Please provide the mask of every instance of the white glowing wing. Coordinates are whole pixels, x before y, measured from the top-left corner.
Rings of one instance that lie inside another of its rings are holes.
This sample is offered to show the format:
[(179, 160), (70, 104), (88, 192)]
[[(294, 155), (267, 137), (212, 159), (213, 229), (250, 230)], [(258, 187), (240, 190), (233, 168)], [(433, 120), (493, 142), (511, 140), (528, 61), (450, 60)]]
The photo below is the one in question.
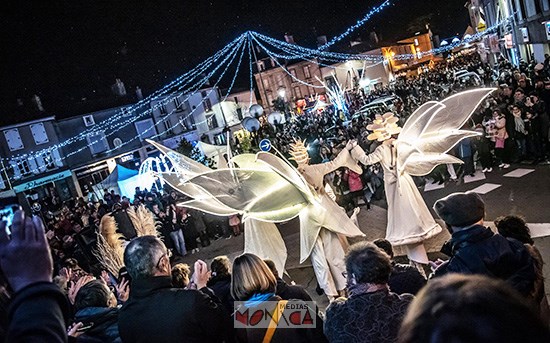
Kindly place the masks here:
[[(215, 170), (200, 174), (188, 181), (201, 189), (211, 197), (222, 203), (226, 208), (230, 208), (247, 217), (267, 221), (277, 222), (289, 220), (297, 216), (302, 208), (307, 205), (307, 201), (301, 192), (292, 184), (275, 172), (270, 171), (237, 168), (239, 169), (225, 169)], [(192, 207), (206, 211), (211, 211), (213, 207), (202, 208), (200, 202), (195, 202)]]
[(472, 131), (460, 130), (478, 106), (495, 88), (478, 88), (455, 94), (439, 102), (428, 102), (419, 107), (406, 122), (396, 142), (398, 154), (398, 168), (400, 172), (407, 172), (412, 175), (424, 175), (430, 172), (439, 164), (446, 163), (462, 163), (462, 161), (445, 154), (463, 139), (478, 135), (477, 133)]
[(212, 170), (201, 163), (197, 162), (186, 156), (164, 146), (154, 141), (150, 140), (145, 140), (154, 146), (169, 159), (175, 169), (176, 170), (187, 177), (192, 177), (198, 174)]

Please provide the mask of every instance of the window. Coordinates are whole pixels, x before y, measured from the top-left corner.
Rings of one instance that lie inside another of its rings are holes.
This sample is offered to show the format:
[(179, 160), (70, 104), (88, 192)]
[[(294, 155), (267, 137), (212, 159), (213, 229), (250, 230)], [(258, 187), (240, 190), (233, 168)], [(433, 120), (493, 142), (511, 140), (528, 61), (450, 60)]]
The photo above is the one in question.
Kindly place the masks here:
[(415, 38), (414, 41), (414, 45), (417, 46), (419, 45), (419, 42), (417, 38)]
[(241, 120), (243, 119), (242, 109), (241, 108), (237, 108), (236, 111), (238, 119)]
[(550, 1), (548, 0), (542, 0), (542, 8), (544, 12), (545, 10), (545, 12), (550, 10)]
[(183, 110), (183, 105), (181, 101), (177, 95), (174, 99), (174, 105), (176, 109), (176, 112), (182, 112)]
[(32, 171), (32, 167), (30, 162), (32, 161), (34, 165), (34, 168), (37, 169), (36, 162), (31, 156), (30, 158), (14, 159), (10, 161), (11, 170), (13, 174), (14, 179), (20, 179), (27, 176), (31, 175)]
[(202, 97), (205, 98), (209, 95), (208, 94), (207, 91), (202, 91), (201, 94)]
[(36, 157), (36, 162), (38, 166), (38, 168), (40, 172), (44, 172), (47, 170), (51, 170), (56, 168), (56, 166), (54, 162), (54, 158), (51, 151), (46, 151), (46, 152), (37, 156)]
[(290, 74), (295, 78), (297, 78), (296, 69), (289, 69)]
[(211, 115), (207, 120), (208, 125), (209, 129), (213, 129), (218, 127), (218, 124), (217, 119), (215, 115)]
[(17, 128), (6, 130), (5, 129), (4, 134), (5, 138), (9, 147), (10, 151), (14, 151), (19, 150), (24, 148), (24, 146)]
[(149, 138), (155, 135), (156, 135), (156, 130), (154, 126), (154, 123), (152, 119), (146, 119), (134, 123), (135, 125), (136, 130), (140, 137), (141, 142), (142, 141), (147, 138)]
[(30, 129), (36, 144), (37, 145), (43, 144), (49, 142), (49, 140), (43, 123), (36, 123), (38, 124), (34, 124), (30, 125)]
[(165, 130), (163, 130), (165, 134), (169, 134), (169, 135), (173, 134), (172, 125), (172, 124), (169, 120), (165, 120), (164, 122), (163, 120), (164, 129)]
[(226, 143), (226, 134), (224, 133), (220, 133), (214, 137), (214, 140), (217, 145), (225, 145)]
[(208, 112), (212, 111), (212, 107), (211, 100), (209, 98), (205, 98), (203, 101), (203, 105), (206, 112)]
[(269, 80), (265, 78), (264, 77), (263, 82), (264, 89), (267, 89), (265, 90), (269, 89)]
[(121, 139), (117, 137), (113, 139), (113, 145), (115, 148), (119, 148), (123, 143)]
[(234, 100), (237, 105), (239, 102), (238, 96), (237, 98), (235, 95)]
[(95, 121), (92, 115), (85, 115), (87, 116), (83, 116), (83, 120), (86, 127), (92, 126), (95, 125)]
[(163, 116), (167, 114), (166, 106), (163, 104), (158, 107), (158, 108), (161, 115)]
[(261, 73), (261, 71), (265, 71), (265, 65), (263, 61), (259, 61), (257, 62), (258, 66), (258, 69)]
[(307, 66), (304, 66), (303, 69), (306, 80), (307, 79), (311, 78), (310, 68), (308, 64)]
[(109, 146), (106, 138), (104, 132), (100, 131), (102, 132), (98, 132), (90, 133), (87, 137), (88, 144), (91, 152), (94, 155), (101, 153), (109, 149)]
[(295, 96), (297, 99), (301, 99), (303, 97), (301, 91), (300, 87), (299, 86), (295, 86), (294, 89)]

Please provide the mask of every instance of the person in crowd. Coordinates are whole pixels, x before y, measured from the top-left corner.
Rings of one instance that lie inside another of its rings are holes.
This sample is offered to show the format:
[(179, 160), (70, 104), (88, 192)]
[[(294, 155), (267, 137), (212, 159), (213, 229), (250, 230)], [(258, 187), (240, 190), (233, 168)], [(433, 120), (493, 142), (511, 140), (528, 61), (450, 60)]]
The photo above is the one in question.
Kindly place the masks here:
[(339, 298), (329, 305), (326, 312), (326, 319), (324, 329), (326, 335), (330, 342), (395, 342), (400, 324), (410, 303), (414, 297), (410, 294), (399, 295), (391, 292), (388, 285), (391, 268), (390, 257), (382, 250), (372, 243), (366, 242), (360, 242), (351, 246), (346, 256), (346, 268), (349, 298)]
[(460, 343), (471, 343), (494, 342), (508, 343), (523, 342), (541, 343), (550, 341), (550, 333), (541, 321), (537, 314), (519, 294), (506, 283), (500, 280), (481, 275), (471, 275), (452, 274), (430, 281), (411, 304), (400, 329), (398, 343), (430, 342), (437, 343), (455, 342)]
[(207, 285), (221, 301), (230, 313), (233, 311), (233, 299), (231, 296), (231, 262), (227, 256), (217, 256), (212, 261), (210, 265), (210, 270), (211, 276), (207, 283)]
[(292, 285), (287, 284), (278, 274), (275, 263), (271, 260), (267, 259), (263, 260), (275, 276), (277, 282), (276, 289), (276, 295), (280, 297), (284, 300), (296, 299), (306, 301), (312, 301), (311, 296), (307, 292), (304, 287), (297, 285), (292, 284)]
[(199, 251), (198, 245), (197, 238), (199, 238), (199, 233), (196, 228), (194, 222), (188, 209), (183, 207), (176, 207), (176, 219), (179, 226), (183, 233), (185, 244), (186, 250), (192, 254), (193, 254)]
[(436, 201), (433, 208), (437, 214), (445, 223), (448, 230), (451, 234), (451, 239), (444, 244), (441, 251), (451, 258), (445, 262), (440, 260), (431, 263), (434, 270), (433, 277), (439, 277), (448, 273), (480, 274), (489, 276), (507, 281), (515, 289), (525, 296), (529, 296), (533, 290), (535, 279), (535, 266), (530, 254), (520, 241), (508, 240), (499, 234), (495, 234), (488, 228), (484, 226), (485, 204), (477, 193), (467, 192), (465, 193), (454, 193)]
[[(234, 258), (231, 285), (231, 293), (234, 299), (241, 302), (235, 304), (237, 313), (253, 313), (264, 306), (269, 307), (269, 311), (273, 313), (275, 306), (284, 305), (283, 300), (275, 294), (277, 281), (268, 266), (256, 255), (246, 253)], [(318, 316), (316, 308), (309, 308), (310, 317), (315, 319), (315, 327), (299, 328), (277, 328), (285, 320), (278, 320), (277, 325), (270, 328), (248, 327), (235, 329), (235, 338), (236, 342), (258, 343), (263, 342), (283, 343), (304, 342), (327, 342), (326, 338), (323, 333), (322, 319)], [(292, 304), (302, 308), (308, 305), (296, 299)], [(281, 317), (289, 315), (284, 306), (284, 310), (280, 313)]]
[(372, 242), (381, 249), (390, 257), (391, 263), (391, 272), (388, 283), (391, 292), (398, 294), (408, 293), (414, 295), (418, 293), (422, 287), (426, 286), (426, 278), (421, 274), (417, 268), (408, 264), (403, 264), (397, 263), (393, 260), (394, 256), (393, 245), (385, 239), (378, 239)]
[(82, 328), (89, 328), (84, 331), (82, 335), (78, 336), (76, 342), (121, 342), (118, 329), (118, 315), (117, 300), (115, 296), (102, 280), (92, 280), (80, 288), (77, 293), (74, 306), (75, 314), (75, 323), (82, 323)]
[(508, 133), (506, 127), (507, 122), (505, 117), (500, 110), (497, 109), (493, 111), (494, 127), (493, 136), (495, 156), (499, 163), (498, 165), (500, 169), (501, 168), (506, 169), (510, 167), (510, 155), (509, 148), (510, 142)]
[(17, 211), (14, 215), (12, 225), (10, 229), (12, 235), (8, 234), (6, 221), (0, 221), (0, 268), (14, 293), (9, 308), (5, 338), (5, 342), (67, 342), (67, 336), (65, 324), (68, 320), (69, 312), (69, 306), (66, 297), (56, 285), (52, 283), (53, 262), (46, 238), (44, 225), (38, 216), (28, 217), (21, 211)]
[(538, 308), (542, 319), (548, 326), (550, 323), (550, 309), (546, 295), (544, 282), (543, 269), (544, 262), (541, 254), (535, 245), (530, 233), (530, 230), (523, 218), (512, 215), (497, 218), (494, 223), (498, 231), (502, 236), (520, 241), (524, 244), (534, 261), (536, 272), (536, 277), (533, 291), (532, 292), (531, 297)]
[(219, 301), (206, 286), (209, 275), (206, 264), (200, 260), (195, 263), (193, 281), (195, 289), (188, 290), (177, 288), (172, 288), (171, 279), (171, 270), (168, 250), (159, 238), (152, 236), (141, 236), (131, 241), (127, 246), (124, 253), (124, 263), (132, 280), (129, 299), (121, 308), (119, 314), (119, 331), (123, 342), (222, 342), (226, 337), (229, 324), (229, 315)]
[(187, 288), (189, 284), (190, 280), (190, 276), (191, 274), (189, 265), (182, 263), (178, 263), (172, 267), (171, 273), (172, 275), (172, 286), (176, 288)]

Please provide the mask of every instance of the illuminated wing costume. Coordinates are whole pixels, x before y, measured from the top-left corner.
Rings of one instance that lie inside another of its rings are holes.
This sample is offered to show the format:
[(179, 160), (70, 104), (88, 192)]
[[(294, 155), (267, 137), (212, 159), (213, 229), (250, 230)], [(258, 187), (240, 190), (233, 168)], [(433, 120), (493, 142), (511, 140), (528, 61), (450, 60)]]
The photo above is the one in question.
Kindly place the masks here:
[[(466, 137), (476, 136), (477, 132), (460, 130), (476, 108), (495, 89), (489, 88), (479, 88), (455, 94), (440, 102), (430, 101), (419, 107), (409, 118), (401, 130), (397, 125), (397, 119), (390, 113), (380, 116), (367, 128), (374, 132), (367, 138), (384, 142), (368, 155), (357, 145), (351, 151), (352, 157), (365, 165), (380, 163), (384, 171), (384, 181), (388, 207), (388, 220), (386, 237), (392, 244), (413, 247), (440, 232), (441, 228), (434, 220), (416, 186), (411, 176), (420, 176), (428, 174), (439, 164), (463, 162), (459, 159), (446, 153)], [(418, 255), (409, 252), (409, 258), (417, 262), (428, 263), (425, 251)], [(398, 139), (390, 138), (399, 133)]]
[[(314, 268), (321, 284), (329, 297), (338, 295), (337, 291), (345, 288), (345, 280), (341, 274), (344, 270), (343, 261), (344, 252), (336, 234), (347, 236), (358, 236), (363, 234), (341, 208), (323, 192), (323, 175), (347, 164), (356, 170), (361, 171), (346, 149), (334, 162), (312, 166), (299, 164), (299, 171), (286, 161), (270, 153), (260, 152), (256, 154), (241, 154), (230, 159), (228, 168), (212, 170), (154, 142), (150, 142), (168, 157), (174, 165), (174, 172), (160, 174), (164, 181), (175, 189), (193, 199), (180, 205), (197, 209), (211, 214), (227, 216), (235, 214), (241, 214), (245, 223), (249, 220), (271, 223), (284, 222), (299, 216), (301, 233), (300, 258), (301, 264), (311, 255)], [(280, 244), (261, 244), (272, 237), (263, 228), (250, 237), (255, 241), (246, 245), (258, 247), (264, 246), (268, 250), (276, 249)], [(340, 261), (334, 265), (331, 261), (333, 256)], [(329, 233), (322, 233), (322, 228), (328, 229)], [(258, 256), (267, 255), (259, 251)], [(278, 252), (284, 254), (287, 250)], [(271, 250), (269, 254), (277, 253)]]

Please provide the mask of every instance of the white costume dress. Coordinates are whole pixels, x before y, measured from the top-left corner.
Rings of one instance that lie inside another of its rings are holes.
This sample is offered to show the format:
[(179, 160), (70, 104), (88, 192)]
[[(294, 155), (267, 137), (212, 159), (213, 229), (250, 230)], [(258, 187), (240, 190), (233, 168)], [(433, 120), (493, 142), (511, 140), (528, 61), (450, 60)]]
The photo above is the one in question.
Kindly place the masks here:
[[(414, 245), (423, 241), (439, 233), (442, 229), (435, 221), (417, 188), (411, 176), (405, 172), (398, 174), (396, 166), (397, 156), (397, 151), (393, 144), (394, 139), (384, 141), (373, 153), (367, 155), (360, 148), (356, 147), (351, 152), (353, 157), (365, 165), (371, 165), (377, 163), (381, 163), (384, 173), (384, 182), (385, 190), (388, 206), (388, 220), (386, 234), (386, 239), (394, 245)], [(426, 261), (416, 261), (419, 262), (428, 262)]]

